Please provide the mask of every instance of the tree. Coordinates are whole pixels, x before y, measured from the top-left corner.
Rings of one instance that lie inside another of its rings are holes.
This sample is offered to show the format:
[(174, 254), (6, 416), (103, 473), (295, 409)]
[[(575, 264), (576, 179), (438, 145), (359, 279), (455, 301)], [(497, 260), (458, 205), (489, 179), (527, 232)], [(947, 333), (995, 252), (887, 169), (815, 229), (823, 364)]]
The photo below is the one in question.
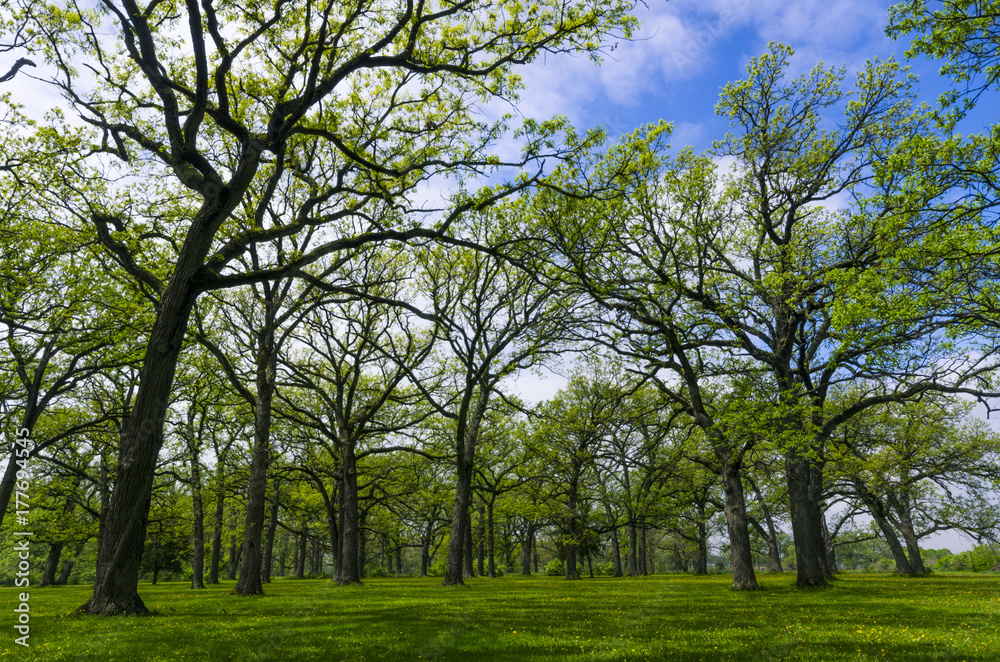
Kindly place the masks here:
[(996, 89), (1000, 80), (1000, 3), (996, 0), (949, 0), (932, 9), (929, 0), (906, 0), (890, 7), (887, 34), (894, 39), (906, 36), (914, 36), (906, 56), (912, 58), (920, 55), (947, 60), (941, 68), (941, 74), (949, 77), (965, 90), (954, 89), (945, 94), (942, 99), (946, 108), (962, 100), (962, 106), (956, 109), (961, 115), (970, 110), (985, 92)]
[(358, 461), (363, 456), (395, 450), (421, 452), (404, 444), (380, 449), (377, 443), (418, 424), (432, 412), (422, 403), (419, 391), (403, 382), (427, 359), (435, 345), (437, 331), (420, 329), (407, 309), (415, 307), (402, 301), (408, 296), (402, 287), (402, 262), (374, 250), (357, 254), (347, 270), (359, 277), (353, 289), (361, 295), (321, 301), (306, 314), (301, 330), (291, 336), (303, 350), (294, 360), (286, 361), (288, 393), (280, 395), (285, 416), (318, 434), (318, 440), (336, 466), (340, 511), (340, 536), (330, 542), (339, 547), (337, 580), (341, 585), (360, 584), (361, 560), (359, 556)]
[(604, 450), (613, 431), (625, 415), (623, 407), (633, 385), (628, 383), (614, 367), (592, 365), (572, 377), (567, 385), (552, 399), (541, 404), (536, 412), (543, 423), (536, 432), (539, 438), (535, 445), (545, 453), (553, 481), (553, 491), (549, 497), (558, 502), (560, 511), (557, 517), (561, 543), (565, 550), (565, 579), (581, 579), (577, 569), (577, 553), (585, 535), (583, 523), (588, 509), (586, 495), (588, 486), (594, 478), (596, 459)]
[(454, 423), (456, 489), (447, 566), (442, 586), (462, 585), (462, 560), (465, 551), (471, 567), (471, 525), (468, 513), (480, 427), (490, 401), (502, 380), (543, 361), (568, 334), (567, 328), (573, 324), (574, 304), (546, 280), (544, 260), (533, 242), (519, 237), (525, 224), (525, 205), (519, 200), (478, 215), (474, 236), (481, 244), (502, 248), (501, 256), (470, 249), (429, 250), (421, 256), (421, 286), (430, 300), (434, 317), (442, 326), (441, 334), (450, 351), (455, 366), (445, 365), (444, 369), (455, 374), (452, 398), (445, 401), (427, 385), (439, 381), (436, 377), (424, 378), (420, 387), (438, 414)]
[[(155, 464), (162, 442), (166, 406), (191, 312), (199, 293), (289, 276), (329, 253), (370, 243), (445, 236), (465, 210), (485, 207), (510, 192), (533, 185), (543, 173), (469, 194), (461, 191), (445, 212), (417, 208), (409, 200), (419, 184), (443, 172), (457, 176), (494, 172), (502, 163), (488, 151), (505, 129), (503, 121), (487, 125), (472, 117), (472, 99), (516, 98), (513, 68), (547, 52), (598, 51), (600, 37), (612, 30), (630, 30), (629, 6), (619, 1), (537, 4), (534, 11), (471, 0), (439, 9), (408, 2), (398, 7), (365, 1), (346, 9), (337, 3), (308, 0), (246, 6), (201, 4), (139, 6), (132, 0), (105, 0), (90, 10), (71, 2), (47, 12), (16, 11), (14, 30), (27, 25), (60, 93), (84, 123), (107, 166), (108, 193), (89, 196), (76, 207), (78, 223), (95, 228), (105, 249), (156, 303), (156, 316), (149, 333), (134, 411), (121, 438), (121, 465), (107, 520), (108, 543), (101, 548), (94, 591), (85, 611), (103, 615), (145, 612), (137, 585)], [(269, 262), (242, 272), (233, 261), (255, 246), (320, 225), (331, 229), (324, 244), (279, 266)], [(542, 161), (553, 125), (527, 125), (528, 150), (518, 166)], [(295, 190), (293, 206), (272, 205), (279, 190)]]
[[(936, 134), (932, 113), (914, 106), (912, 85), (895, 62), (870, 63), (858, 76), (852, 101), (841, 85), (844, 73), (819, 67), (793, 80), (785, 78), (792, 50), (774, 44), (766, 54), (750, 61), (747, 80), (725, 86), (716, 111), (728, 117), (737, 131), (715, 144), (712, 155), (734, 160), (732, 171), (720, 175), (711, 158), (686, 152), (672, 158), (655, 158), (660, 129), (635, 136), (652, 144), (650, 156), (621, 183), (630, 194), (590, 212), (576, 230), (554, 222), (556, 240), (572, 260), (575, 273), (607, 311), (607, 322), (620, 337), (608, 341), (675, 381), (659, 381), (707, 433), (723, 470), (732, 549), (742, 557), (732, 563), (737, 584), (752, 589), (741, 472), (744, 430), (720, 425), (704, 390), (721, 379), (743, 381), (756, 415), (729, 417), (729, 421), (755, 421), (754, 436), (777, 443), (784, 457), (799, 586), (824, 586), (829, 570), (823, 536), (821, 503), (824, 443), (837, 427), (867, 408), (914, 398), (927, 391), (982, 391), (995, 349), (959, 350), (945, 339), (945, 332), (968, 320), (968, 313), (947, 298), (956, 272), (932, 268), (945, 256), (961, 256), (979, 227), (966, 210), (945, 200), (961, 178), (939, 165), (968, 159), (967, 146)], [(847, 380), (866, 383), (857, 399), (834, 411), (826, 402), (831, 389)], [(843, 106), (841, 121), (824, 129), (827, 114)], [(615, 165), (630, 153), (625, 145), (607, 157)], [(603, 163), (589, 172), (621, 171)], [(833, 200), (846, 200), (842, 209), (827, 208)]]
[[(837, 461), (832, 468), (833, 490), (860, 500), (874, 519), (895, 560), (898, 575), (921, 575), (926, 573), (919, 546), (920, 539), (938, 531), (963, 527), (965, 504), (957, 496), (962, 493), (973, 495), (987, 492), (998, 475), (997, 460), (1000, 447), (997, 436), (983, 422), (968, 418), (971, 405), (939, 397), (928, 397), (920, 401), (870, 410), (846, 423), (832, 441), (838, 448), (830, 450)], [(838, 490), (836, 480), (839, 476), (847, 485)]]

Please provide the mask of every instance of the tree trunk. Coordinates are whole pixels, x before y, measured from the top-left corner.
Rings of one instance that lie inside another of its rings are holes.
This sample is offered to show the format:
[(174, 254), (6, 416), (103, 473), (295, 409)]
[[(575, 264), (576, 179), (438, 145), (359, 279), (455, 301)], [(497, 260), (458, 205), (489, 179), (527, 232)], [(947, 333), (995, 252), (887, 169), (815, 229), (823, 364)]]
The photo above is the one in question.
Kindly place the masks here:
[(307, 530), (304, 528), (299, 534), (299, 544), (296, 556), (296, 565), (295, 578), (300, 580), (304, 579), (307, 550), (307, 545), (308, 541)]
[(337, 515), (338, 526), (336, 528), (336, 538), (334, 547), (337, 551), (335, 558), (335, 580), (339, 583), (343, 576), (344, 557), (343, 550), (343, 545), (345, 521), (345, 489), (343, 477), (343, 471), (341, 471), (341, 475), (337, 477), (337, 500), (338, 504)]
[(364, 560), (360, 557), (360, 524), (356, 461), (353, 442), (347, 441), (342, 444), (343, 491), (342, 508), (342, 547), (341, 551), (342, 563), (338, 584), (342, 586), (353, 584), (360, 586)]
[(98, 555), (93, 593), (81, 610), (100, 615), (141, 614), (147, 611), (138, 593), (139, 572), (145, 539), (154, 474), (163, 439), (163, 427), (179, 356), (184, 342), (190, 316), (197, 297), (194, 281), (205, 260), (219, 226), (238, 203), (256, 168), (256, 154), (247, 153), (234, 177), (238, 185), (227, 189), (226, 196), (207, 199), (192, 221), (170, 279), (160, 296), (156, 316), (145, 351), (134, 407), (123, 428), (119, 448), (118, 472), (106, 519), (102, 543)]
[[(483, 507), (481, 504), (478, 509), (478, 520), (479, 524), (478, 531), (477, 560), (478, 576), (486, 576), (485, 563), (486, 547), (484, 517)], [(489, 576), (494, 577), (492, 571)]]
[[(468, 511), (471, 493), (475, 451), (480, 424), (488, 403), (489, 389), (485, 385), (480, 387), (476, 402), (470, 414), (466, 401), (464, 415), (460, 412), (456, 433), (456, 489), (446, 567), (441, 587), (464, 585), (462, 574), (462, 565), (466, 540), (471, 535), (466, 525), (469, 521)], [(471, 400), (472, 392), (467, 392), (466, 400)]]
[(221, 555), (222, 537), (224, 522), (224, 516), (225, 494), (222, 486), (220, 484), (219, 489), (219, 493), (216, 498), (216, 506), (211, 558), (209, 574), (208, 584), (219, 584), (219, 571), (221, 560)]
[(796, 559), (797, 587), (826, 587), (828, 583), (826, 577), (825, 547), (822, 534), (821, 511), (818, 501), (813, 498), (816, 492), (812, 483), (816, 477), (816, 473), (812, 471), (808, 459), (791, 452), (786, 458), (786, 476), (789, 496), (790, 516), (795, 547)]
[(522, 576), (531, 576), (532, 572), (531, 563), (531, 557), (534, 535), (534, 525), (529, 520), (526, 524), (524, 540), (522, 542), (521, 556), (522, 558)]
[(466, 522), (465, 526), (466, 540), (463, 547), (464, 559), (464, 573), (465, 577), (475, 577), (474, 562), (474, 557), (473, 553), (474, 547), (472, 532), (471, 509), (466, 510)]
[(638, 540), (637, 551), (637, 557), (639, 565), (638, 570), (639, 574), (644, 576), (648, 574), (646, 563), (647, 558), (646, 549), (646, 533), (644, 523), (641, 517), (637, 523), (637, 536)]
[(270, 457), (270, 433), (272, 413), (272, 403), (275, 387), (277, 356), (275, 340), (275, 309), (273, 297), (269, 294), (265, 301), (265, 320), (257, 335), (257, 355), (254, 445), (251, 465), (243, 543), (243, 551), (238, 582), (233, 593), (244, 596), (264, 593), (261, 578), (262, 555), (261, 550), (265, 515), (267, 474)]
[(62, 569), (61, 573), (56, 583), (59, 585), (68, 585), (68, 580), (71, 574), (74, 564), (74, 560), (67, 560), (63, 562)]
[(398, 544), (395, 550), (396, 573), (400, 577), (403, 573), (402, 548)]
[(749, 485), (751, 485), (758, 503), (761, 507), (767, 529), (765, 534), (762, 528), (758, 528), (758, 532), (768, 545), (769, 564), (768, 569), (768, 573), (782, 573), (781, 556), (776, 533), (777, 533), (771, 512), (761, 494), (755, 482), (751, 480)]
[(882, 533), (883, 538), (889, 547), (895, 563), (897, 575), (913, 575), (913, 569), (910, 564), (905, 551), (900, 543), (895, 531), (888, 519), (886, 509), (883, 503), (863, 486), (857, 486), (862, 499), (866, 503), (873, 518)]
[(906, 497), (898, 499), (890, 495), (890, 504), (896, 512), (898, 517), (899, 531), (905, 541), (912, 575), (926, 575), (927, 571), (920, 554), (919, 543), (912, 520), (910, 502)]
[(366, 550), (367, 542), (367, 537), (365, 533), (367, 517), (367, 510), (361, 511), (359, 506), (358, 529), (358, 560), (357, 564), (358, 572), (358, 576), (363, 579), (365, 576), (365, 566), (367, 562), (367, 554)]
[(730, 550), (733, 579), (732, 589), (737, 590), (755, 590), (759, 588), (754, 571), (745, 500), (741, 477), (740, 467), (727, 460), (722, 461), (722, 479), (725, 497), (725, 514), (730, 543)]
[(835, 549), (832, 539), (831, 539), (824, 512), (822, 515), (822, 527), (827, 563), (827, 565), (831, 572), (837, 572), (837, 563)]
[(456, 490), (447, 558), (444, 578), (441, 585), (448, 586), (465, 585), (462, 577), (463, 549), (466, 536), (467, 508), (468, 510), (472, 470), (471, 463), (460, 462), (456, 483)]
[(236, 579), (236, 574), (242, 553), (242, 546), (238, 545), (234, 537), (231, 542), (229, 556), (229, 562), (227, 572), (227, 579), (232, 580)]
[(50, 544), (49, 551), (41, 580), (39, 586), (42, 587), (52, 585), (56, 583), (56, 577), (55, 577), (64, 543), (61, 541)]
[(261, 577), (262, 583), (270, 583), (271, 579), (273, 552), (274, 542), (279, 519), (280, 501), (280, 479), (275, 478), (273, 485), (273, 494), (267, 532), (263, 550), (263, 555), (261, 571)]
[(488, 575), (491, 579), (496, 577), (495, 566), (495, 547), (494, 524), (494, 503), (492, 498), (488, 505), (487, 514), (487, 535), (488, 543), (487, 547), (488, 561)]
[(707, 528), (703, 521), (699, 521), (697, 525), (698, 530), (697, 541), (697, 548), (694, 566), (695, 575), (708, 575), (708, 559)]
[(611, 532), (611, 537), (612, 557), (614, 569), (613, 577), (623, 577), (622, 562), (620, 548), (620, 543), (617, 528), (613, 528)]
[(577, 529), (577, 516), (579, 483), (581, 472), (578, 462), (574, 460), (574, 465), (568, 487), (568, 511), (566, 520), (565, 531), (567, 537), (566, 550), (566, 560), (564, 570), (565, 579), (572, 580), (581, 579), (577, 567), (578, 534)]
[(200, 462), (198, 456), (198, 449), (194, 438), (193, 423), (193, 417), (189, 417), (190, 451), (191, 480), (192, 490), (193, 543), (192, 560), (192, 589), (204, 589), (204, 521), (200, 467)]
[(420, 577), (426, 577), (428, 573), (430, 562), (430, 546), (432, 542), (433, 534), (433, 520), (428, 520), (421, 542), (421, 560)]
[(637, 546), (638, 538), (635, 518), (633, 513), (630, 510), (629, 515), (628, 531), (629, 541), (629, 555), (628, 559), (629, 565), (629, 577), (636, 577), (639, 575), (638, 568), (638, 563)]

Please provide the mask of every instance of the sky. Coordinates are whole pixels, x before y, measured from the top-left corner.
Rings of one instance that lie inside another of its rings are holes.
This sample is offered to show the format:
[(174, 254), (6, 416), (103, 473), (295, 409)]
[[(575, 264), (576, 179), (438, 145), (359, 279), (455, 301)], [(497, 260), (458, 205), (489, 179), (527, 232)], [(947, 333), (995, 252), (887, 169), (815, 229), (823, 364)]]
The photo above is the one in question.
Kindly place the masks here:
[[(728, 82), (744, 79), (748, 60), (765, 52), (770, 41), (779, 41), (795, 49), (791, 73), (803, 73), (821, 61), (828, 66), (847, 66), (849, 80), (872, 58), (903, 60), (908, 40), (893, 41), (884, 34), (891, 1), (870, 0), (649, 0), (648, 6), (639, 5), (636, 14), (642, 24), (631, 41), (619, 39), (607, 42), (603, 64), (599, 67), (584, 56), (550, 56), (529, 66), (523, 73), (525, 85), (519, 109), (526, 117), (543, 118), (563, 113), (578, 127), (604, 125), (612, 136), (621, 135), (642, 124), (663, 119), (675, 124), (672, 143), (676, 147), (692, 146), (700, 152), (725, 134), (728, 122), (713, 113), (720, 89)], [(920, 78), (922, 92), (930, 102), (950, 85), (938, 75), (941, 62), (922, 59), (908, 63)], [(989, 119), (973, 119), (964, 128), (965, 132), (981, 131)]]

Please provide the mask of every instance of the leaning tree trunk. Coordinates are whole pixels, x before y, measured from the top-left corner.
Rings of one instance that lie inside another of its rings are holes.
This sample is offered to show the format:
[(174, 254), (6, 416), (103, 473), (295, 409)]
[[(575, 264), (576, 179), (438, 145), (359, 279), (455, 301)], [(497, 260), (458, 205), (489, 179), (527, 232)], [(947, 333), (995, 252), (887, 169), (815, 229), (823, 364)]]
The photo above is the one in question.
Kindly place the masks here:
[(724, 510), (729, 536), (733, 578), (732, 589), (737, 590), (755, 590), (759, 588), (754, 571), (745, 500), (739, 464), (731, 462), (727, 457), (723, 459), (721, 472), (725, 498), (725, 506)]
[(42, 578), (38, 586), (42, 587), (52, 585), (56, 583), (56, 572), (58, 567), (61, 554), (64, 543), (61, 541), (50, 544), (49, 553), (44, 568)]
[[(145, 352), (134, 406), (123, 428), (119, 447), (118, 470), (98, 554), (93, 594), (82, 609), (91, 615), (144, 614), (147, 610), (138, 593), (139, 576), (155, 470), (163, 439), (163, 428), (179, 356), (184, 342), (190, 316), (198, 294), (194, 285), (220, 225), (238, 203), (256, 171), (259, 155), (251, 151), (245, 154), (225, 194), (206, 199), (190, 225), (170, 280), (162, 292)], [(102, 228), (107, 232), (107, 219), (98, 219)]]
[(814, 497), (817, 492), (812, 483), (817, 477), (817, 473), (811, 470), (809, 459), (801, 456), (793, 451), (786, 458), (786, 476), (789, 498), (790, 514), (796, 557), (797, 587), (827, 587), (825, 546), (822, 531), (822, 514), (819, 503)]
[(899, 532), (903, 537), (907, 550), (912, 575), (926, 575), (927, 571), (922, 559), (919, 547), (919, 542), (912, 519), (910, 501), (905, 497), (898, 499), (890, 494), (890, 504), (898, 515)]
[(778, 545), (777, 532), (771, 512), (755, 482), (751, 480), (750, 484), (752, 488), (756, 499), (761, 508), (765, 523), (767, 527), (766, 533), (762, 527), (758, 528), (758, 532), (768, 545), (769, 564), (768, 573), (782, 573), (781, 557)]
[(862, 485), (857, 485), (858, 491), (883, 535), (883, 538), (889, 547), (895, 563), (897, 575), (913, 575), (913, 569), (899, 540), (894, 529), (888, 519), (886, 509), (883, 503)]
[(275, 344), (274, 311), (273, 301), (269, 297), (265, 303), (265, 322), (257, 337), (257, 357), (254, 448), (252, 457), (244, 533), (242, 558), (237, 585), (233, 593), (244, 596), (264, 593), (261, 579), (263, 526), (265, 517), (267, 472), (270, 459), (270, 433), (273, 395), (275, 388), (277, 353)]

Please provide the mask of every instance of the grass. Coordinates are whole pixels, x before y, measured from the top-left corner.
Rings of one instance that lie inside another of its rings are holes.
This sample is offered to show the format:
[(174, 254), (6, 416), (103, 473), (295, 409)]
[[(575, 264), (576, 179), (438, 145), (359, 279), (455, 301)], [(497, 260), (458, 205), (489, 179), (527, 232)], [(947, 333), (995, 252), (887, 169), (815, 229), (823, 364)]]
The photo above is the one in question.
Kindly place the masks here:
[(557, 578), (472, 579), (466, 589), (439, 589), (435, 579), (372, 579), (360, 587), (335, 588), (328, 580), (278, 581), (266, 587), (267, 595), (244, 598), (229, 595), (233, 581), (195, 593), (182, 584), (143, 585), (140, 592), (153, 615), (142, 617), (91, 618), (72, 611), (90, 595), (88, 587), (59, 587), (31, 590), (30, 650), (14, 644), (14, 609), (20, 589), (0, 588), (1, 633), (0, 659), (97, 661), (184, 660), (355, 660), (471, 660), (475, 662), (538, 660), (608, 661), (613, 660), (977, 660), (992, 662), (1000, 658), (1000, 576), (947, 574), (914, 580), (885, 575), (844, 575), (826, 590), (797, 590), (792, 573), (779, 576), (762, 576), (763, 591), (745, 594), (728, 591), (728, 577), (661, 576), (632, 579), (601, 578), (570, 583)]

